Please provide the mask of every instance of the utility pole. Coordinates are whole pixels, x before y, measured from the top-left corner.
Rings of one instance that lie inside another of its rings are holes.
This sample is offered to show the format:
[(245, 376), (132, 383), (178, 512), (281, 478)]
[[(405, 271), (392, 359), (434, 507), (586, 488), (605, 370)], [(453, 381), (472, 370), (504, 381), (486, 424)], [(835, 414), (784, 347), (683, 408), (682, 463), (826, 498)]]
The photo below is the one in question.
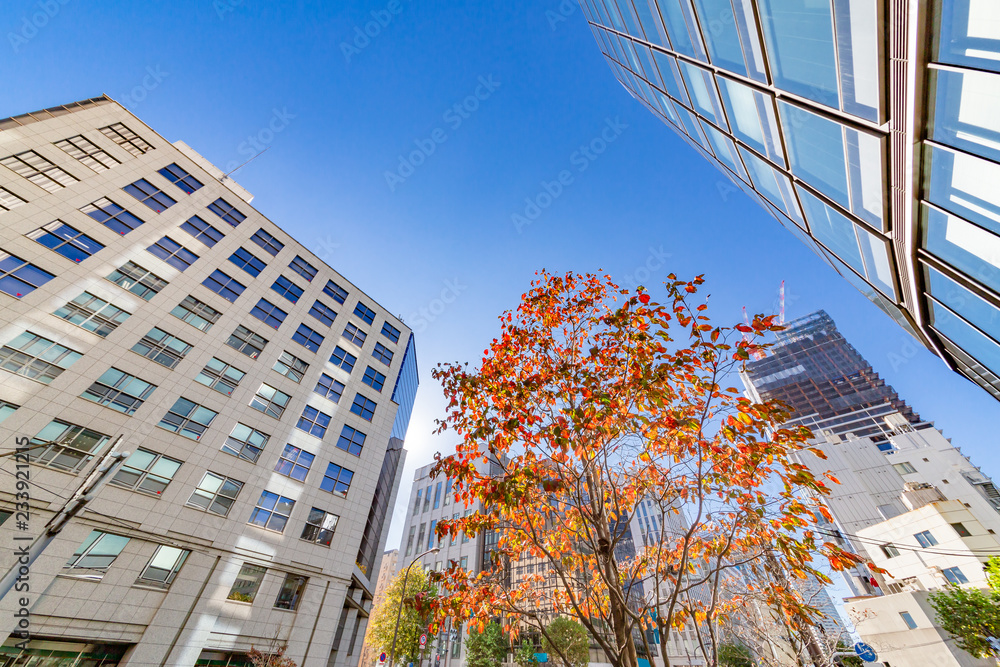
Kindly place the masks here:
[(0, 582), (0, 601), (10, 592), (23, 572), (30, 567), (68, 523), (73, 518), (82, 511), (104, 485), (115, 474), (130, 452), (114, 452), (115, 448), (124, 436), (119, 435), (100, 462), (80, 486), (74, 494), (47, 523), (42, 532), (27, 549), (19, 548), (17, 551), (18, 559)]

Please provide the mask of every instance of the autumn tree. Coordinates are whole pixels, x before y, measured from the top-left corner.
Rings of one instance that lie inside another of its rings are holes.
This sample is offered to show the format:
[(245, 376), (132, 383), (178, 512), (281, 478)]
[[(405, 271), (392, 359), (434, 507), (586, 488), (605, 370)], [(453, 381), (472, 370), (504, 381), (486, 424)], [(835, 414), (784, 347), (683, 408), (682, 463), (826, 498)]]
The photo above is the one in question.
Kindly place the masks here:
[(399, 616), (398, 633), (396, 637), (395, 662), (404, 664), (412, 662), (416, 664), (421, 657), (427, 657), (431, 649), (430, 642), (421, 650), (419, 644), (420, 635), (426, 632), (431, 619), (427, 611), (422, 610), (420, 602), (436, 594), (436, 588), (429, 580), (427, 572), (418, 565), (410, 569), (406, 582), (405, 594), (403, 588), (404, 572), (400, 571), (390, 583), (380, 604), (372, 610), (366, 642), (376, 655), (382, 652), (389, 654), (401, 605), (403, 610)]
[[(811, 434), (803, 427), (783, 428), (787, 408), (775, 402), (755, 403), (725, 383), (751, 355), (765, 349), (764, 336), (777, 328), (771, 317), (756, 316), (749, 326), (722, 327), (710, 325), (705, 304), (696, 301), (702, 277), (684, 282), (671, 275), (661, 304), (642, 288), (631, 294), (602, 275), (540, 273), (516, 310), (500, 316), (500, 333), (485, 351), (478, 369), (459, 364), (440, 365), (434, 372), (448, 399), (447, 416), (439, 422), (439, 432), (452, 431), (462, 439), (454, 455), (438, 458), (434, 473), (452, 477), (457, 501), (482, 504), (483, 510), (436, 525), (439, 537), (493, 531), (498, 538), (488, 568), (476, 574), (454, 566), (434, 576), (443, 590), (430, 604), (437, 625), (448, 619), (478, 628), (498, 616), (512, 635), (529, 629), (551, 642), (547, 622), (557, 614), (573, 618), (583, 625), (614, 667), (637, 667), (640, 654), (651, 656), (648, 631), (656, 623), (665, 661), (671, 631), (704, 627), (703, 650), (707, 663), (717, 664), (718, 627), (742, 602), (720, 594), (727, 574), (777, 566), (791, 577), (829, 581), (812, 560), (817, 554), (839, 570), (860, 560), (819, 537), (813, 528), (821, 516), (831, 519), (819, 499), (830, 492), (824, 481), (793, 459)], [(660, 529), (630, 550), (629, 522), (643, 501), (661, 518)], [(803, 605), (788, 586), (772, 585), (760, 591), (768, 604), (791, 615)], [(490, 460), (500, 474), (481, 473), (476, 463)]]
[(265, 653), (252, 646), (248, 654), (248, 659), (253, 667), (297, 667), (296, 663), (292, 660), (284, 656), (287, 647), (281, 646), (275, 650)]

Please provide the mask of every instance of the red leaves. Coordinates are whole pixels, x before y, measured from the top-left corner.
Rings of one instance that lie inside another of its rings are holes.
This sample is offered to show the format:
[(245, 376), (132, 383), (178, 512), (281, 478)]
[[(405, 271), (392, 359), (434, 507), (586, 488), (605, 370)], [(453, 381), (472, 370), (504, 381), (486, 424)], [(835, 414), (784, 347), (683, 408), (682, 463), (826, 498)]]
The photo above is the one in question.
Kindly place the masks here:
[(639, 300), (640, 301), (644, 304), (648, 304), (650, 301), (650, 296), (644, 293), (638, 296)]

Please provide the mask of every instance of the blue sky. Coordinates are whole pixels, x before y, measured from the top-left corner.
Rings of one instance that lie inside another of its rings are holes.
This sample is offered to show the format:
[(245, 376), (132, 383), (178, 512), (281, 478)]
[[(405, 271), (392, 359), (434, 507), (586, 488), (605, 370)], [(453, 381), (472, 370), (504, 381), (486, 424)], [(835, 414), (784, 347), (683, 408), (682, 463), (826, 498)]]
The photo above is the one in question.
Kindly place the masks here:
[[(400, 498), (407, 497), (413, 470), (453, 443), (431, 435), (433, 420), (443, 414), (444, 400), (429, 372), (439, 361), (476, 361), (498, 329), (497, 315), (515, 305), (537, 269), (609, 272), (621, 281), (657, 285), (671, 270), (684, 278), (706, 273), (712, 315), (719, 323), (737, 323), (744, 305), (752, 312), (773, 310), (780, 281), (785, 280), (788, 318), (825, 308), (851, 342), (924, 418), (932, 421), (989, 474), (1000, 474), (992, 424), (998, 403), (909, 340), (906, 334), (719, 174), (623, 90), (607, 67), (577, 5), (568, 0), (488, 1), (265, 2), (261, 0), (179, 0), (132, 3), (104, 0), (7, 0), (2, 20), (0, 118), (107, 93), (168, 139), (183, 140), (215, 164), (231, 168), (266, 147), (268, 151), (234, 175), (255, 196), (254, 206), (415, 328), (422, 383), (407, 440), (409, 452)], [(401, 528), (398, 511), (388, 546), (398, 545)]]

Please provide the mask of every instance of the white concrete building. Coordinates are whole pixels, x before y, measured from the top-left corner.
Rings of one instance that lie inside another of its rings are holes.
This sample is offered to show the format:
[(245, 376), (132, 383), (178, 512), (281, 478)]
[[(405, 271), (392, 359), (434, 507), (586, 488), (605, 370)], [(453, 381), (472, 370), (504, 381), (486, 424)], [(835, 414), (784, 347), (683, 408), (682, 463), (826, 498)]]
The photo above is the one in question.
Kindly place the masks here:
[[(935, 612), (928, 602), (929, 592), (946, 588), (951, 584), (974, 588), (987, 588), (983, 565), (990, 553), (1000, 553), (1000, 540), (994, 528), (989, 528), (977, 519), (974, 511), (958, 500), (944, 500), (935, 487), (915, 484), (903, 495), (911, 511), (859, 531), (858, 537), (867, 554), (877, 566), (888, 571), (890, 576), (876, 575), (885, 595), (850, 598), (845, 601), (846, 609), (860, 636), (879, 653), (880, 659), (896, 667), (927, 665), (946, 667), (985, 667), (996, 664), (992, 659), (977, 659), (955, 646), (954, 640), (937, 625)], [(1000, 521), (992, 520), (995, 527)]]
[[(14, 456), (0, 461), (0, 569), (14, 564), (16, 539), (35, 536), (122, 434), (117, 450), (131, 452), (122, 469), (30, 568), (30, 590), (0, 599), (0, 664), (74, 665), (244, 665), (246, 650), (283, 645), (299, 667), (355, 665), (374, 591), (374, 582), (404, 458), (403, 441), (417, 385), (415, 350), (410, 328), (250, 206), (251, 195), (180, 141), (173, 145), (119, 105), (104, 97), (0, 120), (0, 452), (13, 450), (17, 437), (31, 441), (29, 519), (17, 515)], [(22, 605), (30, 608), (30, 637), (13, 633), (13, 612)]]

